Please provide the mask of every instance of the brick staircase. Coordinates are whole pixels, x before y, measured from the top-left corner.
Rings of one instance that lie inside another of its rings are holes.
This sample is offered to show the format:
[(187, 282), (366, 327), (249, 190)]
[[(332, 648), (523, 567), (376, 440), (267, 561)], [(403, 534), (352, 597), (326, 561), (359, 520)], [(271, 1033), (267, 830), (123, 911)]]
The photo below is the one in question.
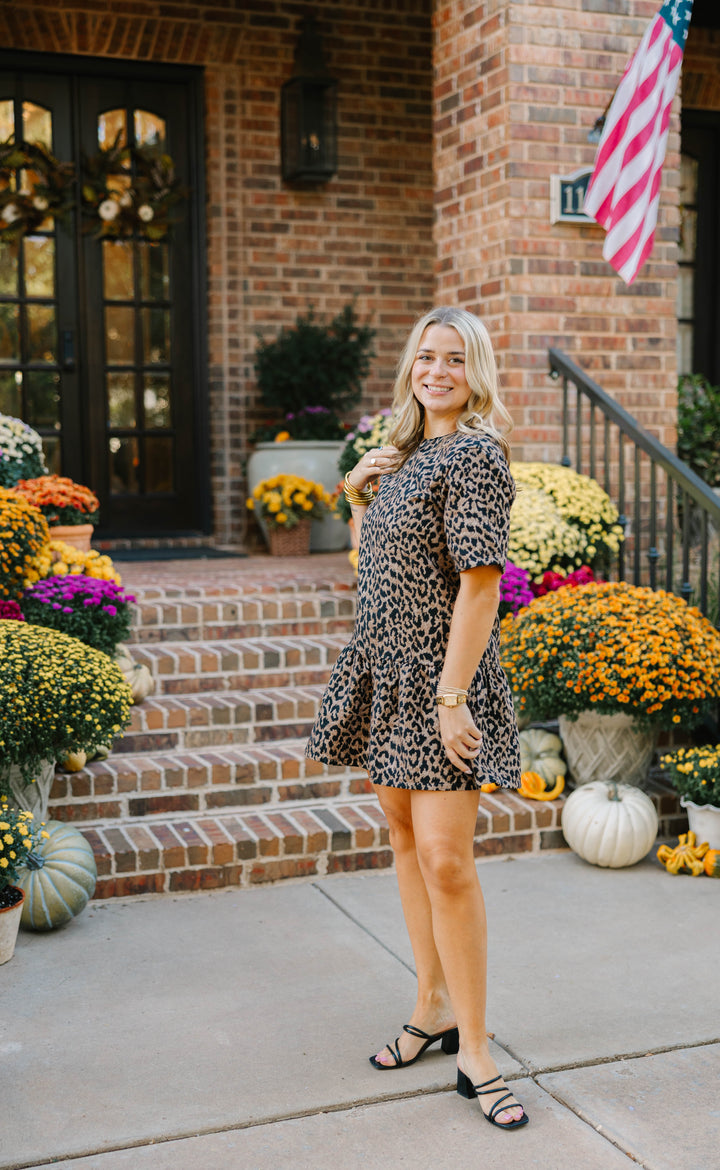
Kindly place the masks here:
[[(96, 897), (215, 888), (392, 865), (386, 823), (364, 772), (330, 767), (305, 759), (304, 745), (333, 662), (351, 633), (354, 617), (354, 581), (344, 553), (295, 560), (254, 557), (242, 559), (119, 565), (124, 584), (138, 599), (132, 656), (148, 666), (157, 682), (154, 694), (133, 709), (131, 725), (109, 758), (73, 774), (57, 772), (51, 796), (50, 816), (75, 823), (93, 845), (99, 873)], [(481, 796), (476, 845), (478, 856), (565, 847), (559, 825), (562, 800), (542, 805), (508, 793)], [(663, 820), (661, 835), (676, 833), (677, 807), (673, 793), (658, 786), (653, 794)]]

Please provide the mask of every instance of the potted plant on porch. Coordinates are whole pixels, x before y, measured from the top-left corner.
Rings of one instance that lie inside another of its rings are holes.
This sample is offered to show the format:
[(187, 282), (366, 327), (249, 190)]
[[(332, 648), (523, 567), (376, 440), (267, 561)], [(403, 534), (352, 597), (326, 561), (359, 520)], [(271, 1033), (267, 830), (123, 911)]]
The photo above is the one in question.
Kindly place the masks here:
[[(253, 434), (255, 448), (248, 462), (248, 484), (251, 495), (262, 480), (281, 474), (297, 475), (320, 483), (331, 494), (337, 482), (337, 462), (347, 430), (342, 421), (344, 414), (358, 402), (373, 354), (374, 329), (359, 323), (353, 304), (348, 304), (328, 323), (318, 322), (312, 309), (272, 340), (260, 340), (256, 354), (255, 367), (258, 387), (270, 421)], [(344, 548), (347, 542), (347, 530), (334, 515), (312, 522), (311, 548), (317, 551)]]
[(680, 725), (687, 729), (700, 723), (720, 696), (720, 634), (702, 614), (675, 595), (624, 583), (594, 583), (550, 592), (502, 622), (502, 658), (520, 713), (538, 721), (557, 717), (566, 757), (576, 783), (612, 779), (639, 784), (645, 779), (653, 753), (656, 728)]
[(19, 480), (14, 489), (45, 516), (49, 527), (51, 539), (63, 541), (85, 552), (89, 551), (93, 530), (99, 519), (99, 500), (91, 490), (67, 477), (55, 475), (46, 475), (35, 478)]
[(660, 762), (663, 769), (668, 775), (675, 789), (680, 793), (682, 806), (687, 811), (690, 830), (695, 833), (698, 842), (707, 842), (711, 848), (720, 850), (720, 744), (695, 747), (681, 747), (674, 752), (661, 757)]
[(35, 820), (31, 812), (11, 807), (3, 796), (0, 800), (0, 965), (9, 961), (13, 956), (24, 903), (24, 890), (15, 884), (19, 877), (19, 872), (34, 846), (43, 838), (48, 838), (48, 833)]

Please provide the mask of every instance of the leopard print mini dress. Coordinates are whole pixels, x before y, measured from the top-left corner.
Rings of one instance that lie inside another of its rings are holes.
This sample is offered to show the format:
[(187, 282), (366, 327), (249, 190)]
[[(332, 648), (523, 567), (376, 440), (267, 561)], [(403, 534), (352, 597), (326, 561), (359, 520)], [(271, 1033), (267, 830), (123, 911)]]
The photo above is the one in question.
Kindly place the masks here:
[(448, 760), (441, 740), (435, 695), (444, 660), (452, 614), (462, 570), (485, 565), (505, 566), (510, 514), (515, 485), (500, 447), (489, 435), (457, 433), (424, 440), (397, 473), (382, 476), (377, 496), (368, 508), (362, 524), (359, 555), (357, 617), (352, 639), (336, 660), (305, 754), (327, 764), (367, 768), (372, 782), (398, 788), (428, 790), (477, 789), (484, 781), (515, 789), (521, 781), (518, 736), (510, 688), (500, 664), (498, 619), (468, 692), (468, 707), (482, 735), (481, 752), (471, 763), (472, 773), (463, 773)]

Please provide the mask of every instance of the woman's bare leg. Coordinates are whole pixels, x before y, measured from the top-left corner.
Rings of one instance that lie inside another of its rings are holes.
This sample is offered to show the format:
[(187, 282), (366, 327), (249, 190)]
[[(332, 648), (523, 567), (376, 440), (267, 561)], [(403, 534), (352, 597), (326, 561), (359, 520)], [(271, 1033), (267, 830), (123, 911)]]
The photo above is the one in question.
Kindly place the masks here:
[[(474, 1084), (487, 1081), (499, 1073), (489, 1051), (485, 1023), (487, 991), (487, 931), (484, 901), (474, 862), (473, 845), (479, 794), (470, 791), (452, 792), (412, 791), (411, 796), (412, 823), (420, 870), (430, 902), (433, 935), (460, 1033), (459, 1065)], [(501, 1124), (522, 1116), (521, 1109), (511, 1107), (496, 1116)], [(484, 1111), (488, 1112), (497, 1098), (490, 1096), (483, 1098)]]
[[(453, 1026), (455, 1019), (433, 933), (431, 908), (427, 890), (418, 862), (412, 823), (411, 794), (408, 790), (397, 789), (376, 785), (375, 790), (390, 828), (390, 839), (394, 853), (402, 907), (414, 957), (418, 981), (417, 998), (415, 1008), (408, 1022), (432, 1035)], [(412, 1059), (424, 1042), (402, 1031), (399, 1043), (400, 1052), (404, 1060)], [(377, 1055), (380, 1062), (392, 1066), (397, 1062), (387, 1048)]]

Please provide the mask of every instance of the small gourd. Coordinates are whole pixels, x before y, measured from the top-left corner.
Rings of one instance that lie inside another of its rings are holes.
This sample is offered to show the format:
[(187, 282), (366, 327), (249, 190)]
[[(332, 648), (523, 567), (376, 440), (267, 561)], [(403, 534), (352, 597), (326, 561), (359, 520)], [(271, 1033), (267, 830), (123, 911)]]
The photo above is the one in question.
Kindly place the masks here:
[(16, 883), (26, 894), (20, 923), (25, 928), (38, 931), (47, 931), (63, 925), (81, 912), (94, 892), (97, 876), (97, 870), (92, 848), (84, 836), (74, 826), (51, 820), (46, 827), (48, 834), (28, 855), (25, 866), (20, 872)]
[(521, 764), (521, 772), (533, 772), (539, 774), (545, 782), (546, 786), (554, 786), (559, 776), (565, 776), (568, 767), (562, 756), (562, 742), (558, 736), (538, 728), (530, 728), (519, 733)]
[(155, 681), (148, 667), (144, 664), (135, 663), (130, 671), (124, 672), (124, 677), (130, 688), (133, 704), (141, 703), (154, 689)]
[(681, 870), (686, 870), (694, 876), (701, 876), (704, 871), (704, 864), (703, 860), (709, 849), (708, 843), (704, 842), (698, 845), (694, 831), (679, 835), (678, 845), (671, 849), (668, 845), (662, 845), (658, 848), (656, 857), (665, 865), (667, 872), (676, 876)]
[(569, 846), (585, 861), (603, 867), (619, 868), (635, 864), (647, 855), (655, 840), (658, 828), (658, 817), (653, 803), (645, 793), (635, 786), (595, 780), (573, 791), (565, 802), (561, 819), (562, 831)]
[(565, 786), (565, 776), (559, 773), (553, 787), (548, 787), (544, 778), (535, 771), (522, 772), (520, 786), (518, 790), (520, 796), (541, 801), (548, 801), (556, 799), (562, 792)]
[(58, 764), (64, 771), (73, 773), (80, 771), (84, 768), (88, 758), (86, 751), (80, 749), (68, 752), (59, 758)]
[(711, 877), (720, 878), (720, 850), (715, 849), (711, 849), (705, 854), (704, 861), (704, 871), (706, 875)]

